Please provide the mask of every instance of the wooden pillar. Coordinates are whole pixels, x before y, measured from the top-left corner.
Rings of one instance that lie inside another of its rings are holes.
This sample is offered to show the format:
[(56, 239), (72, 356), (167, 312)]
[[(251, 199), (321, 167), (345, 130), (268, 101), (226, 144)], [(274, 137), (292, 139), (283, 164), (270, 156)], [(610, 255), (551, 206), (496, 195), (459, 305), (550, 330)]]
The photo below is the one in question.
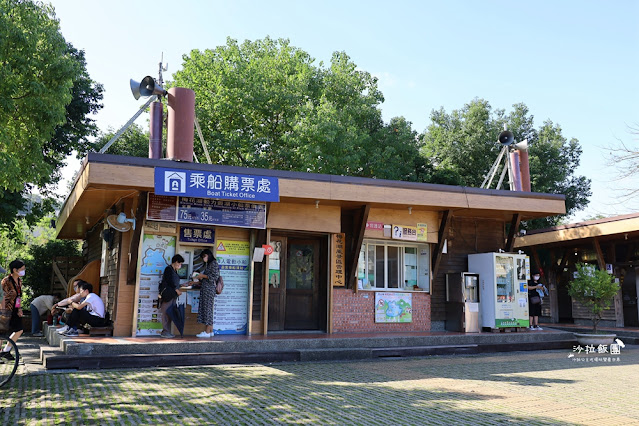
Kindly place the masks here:
[[(623, 303), (621, 287), (617, 293), (614, 298), (615, 317), (616, 323), (616, 327), (624, 327)], [(605, 271), (606, 269), (606, 265), (605, 261), (598, 238), (594, 236), (593, 241), (593, 245), (596, 252), (597, 256), (598, 265), (600, 270)]]
[(443, 249), (446, 237), (448, 234), (452, 220), (453, 212), (452, 210), (445, 210), (443, 214), (440, 224), (438, 235), (438, 241), (434, 251), (432, 259), (432, 263), (433, 267), (431, 277), (431, 291), (432, 289), (432, 284), (436, 278), (443, 253)]
[(505, 251), (508, 252), (512, 252), (514, 243), (514, 239), (520, 224), (521, 219), (521, 215), (518, 213), (513, 215), (509, 232), (508, 237), (506, 242)]
[(353, 226), (354, 232), (351, 248), (349, 255), (349, 268), (347, 272), (348, 276), (347, 277), (346, 286), (354, 289), (355, 294), (358, 292), (358, 288), (356, 280), (357, 276), (357, 266), (366, 228), (366, 225), (370, 210), (370, 203), (363, 206), (355, 217)]

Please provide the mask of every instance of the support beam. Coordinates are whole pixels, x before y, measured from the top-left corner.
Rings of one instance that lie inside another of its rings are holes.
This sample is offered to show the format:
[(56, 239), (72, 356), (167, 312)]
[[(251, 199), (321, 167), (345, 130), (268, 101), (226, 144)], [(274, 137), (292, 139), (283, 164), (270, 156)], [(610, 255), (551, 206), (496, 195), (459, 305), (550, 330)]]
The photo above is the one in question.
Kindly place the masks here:
[[(616, 327), (624, 327), (623, 300), (621, 286), (614, 298), (615, 319), (616, 323)], [(600, 270), (605, 271), (606, 269), (606, 265), (601, 246), (597, 237), (593, 238), (593, 246), (596, 252), (597, 256), (598, 265)], [(614, 257), (612, 262), (614, 265)]]
[(356, 280), (357, 272), (357, 265), (359, 258), (359, 254), (363, 241), (370, 209), (370, 204), (366, 204), (361, 207), (359, 211), (355, 216), (353, 226), (354, 232), (350, 254), (350, 258), (347, 281), (346, 282), (346, 286), (353, 289), (357, 294), (358, 288)]
[(521, 214), (517, 213), (518, 214), (514, 214), (512, 219), (508, 237), (506, 243), (505, 252), (512, 252), (514, 244), (514, 240), (521, 221)]
[(432, 261), (432, 266), (431, 283), (436, 279), (439, 267), (443, 253), (443, 249), (445, 241), (449, 231), (452, 220), (453, 215), (453, 211), (449, 209), (443, 212), (443, 216), (442, 217), (438, 234), (438, 241), (434, 251)]
[(140, 192), (137, 202), (137, 209), (135, 214), (136, 224), (136, 228), (133, 232), (128, 250), (129, 260), (127, 271), (127, 285), (136, 285), (137, 272), (139, 249), (141, 234), (143, 228), (147, 205), (147, 192)]

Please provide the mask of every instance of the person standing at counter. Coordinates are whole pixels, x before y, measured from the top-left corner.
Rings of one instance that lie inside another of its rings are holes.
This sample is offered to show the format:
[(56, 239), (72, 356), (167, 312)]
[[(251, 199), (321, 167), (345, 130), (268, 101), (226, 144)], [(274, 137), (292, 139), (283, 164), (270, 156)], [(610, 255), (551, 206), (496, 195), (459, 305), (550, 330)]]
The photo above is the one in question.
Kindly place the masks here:
[(167, 312), (175, 306), (177, 298), (182, 293), (179, 289), (180, 285), (180, 278), (177, 272), (182, 266), (184, 259), (181, 255), (177, 254), (171, 258), (171, 264), (165, 268), (160, 286), (160, 311), (162, 315), (162, 321), (163, 329), (160, 336), (164, 338), (171, 338), (175, 337), (171, 332), (171, 320)]
[(194, 278), (201, 281), (202, 285), (200, 293), (199, 304), (199, 309), (197, 322), (205, 325), (205, 331), (195, 335), (199, 338), (208, 338), (214, 336), (213, 327), (214, 301), (216, 294), (216, 285), (220, 275), (220, 271), (218, 263), (210, 249), (203, 249), (200, 256), (205, 264), (204, 270)]

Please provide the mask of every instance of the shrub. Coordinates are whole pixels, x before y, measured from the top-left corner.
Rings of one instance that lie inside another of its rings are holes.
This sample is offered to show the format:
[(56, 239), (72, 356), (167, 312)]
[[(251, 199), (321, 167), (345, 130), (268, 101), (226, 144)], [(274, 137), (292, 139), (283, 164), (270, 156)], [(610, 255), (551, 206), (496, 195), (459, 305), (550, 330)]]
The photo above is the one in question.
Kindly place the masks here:
[(597, 270), (593, 265), (578, 263), (576, 266), (577, 270), (576, 277), (569, 285), (568, 290), (569, 295), (590, 310), (593, 327), (593, 332), (597, 333), (597, 326), (605, 309), (609, 307), (619, 289), (619, 284), (614, 281), (614, 277), (609, 274), (605, 271)]

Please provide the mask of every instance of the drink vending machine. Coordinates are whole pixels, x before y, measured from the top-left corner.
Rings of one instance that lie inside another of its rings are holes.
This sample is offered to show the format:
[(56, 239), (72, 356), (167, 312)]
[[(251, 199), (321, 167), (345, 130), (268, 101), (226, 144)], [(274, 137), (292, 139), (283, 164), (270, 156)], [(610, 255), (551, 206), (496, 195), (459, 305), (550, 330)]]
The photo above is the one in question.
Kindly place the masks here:
[(479, 305), (479, 274), (465, 272), (463, 273), (450, 273), (446, 275), (446, 329), (452, 331), (475, 332), (480, 332)]
[(468, 264), (470, 272), (479, 273), (479, 291), (482, 303), (480, 307), (481, 327), (494, 329), (514, 327), (529, 327), (528, 291), (527, 286), (530, 275), (530, 260), (527, 255), (514, 253), (482, 253), (468, 255)]

